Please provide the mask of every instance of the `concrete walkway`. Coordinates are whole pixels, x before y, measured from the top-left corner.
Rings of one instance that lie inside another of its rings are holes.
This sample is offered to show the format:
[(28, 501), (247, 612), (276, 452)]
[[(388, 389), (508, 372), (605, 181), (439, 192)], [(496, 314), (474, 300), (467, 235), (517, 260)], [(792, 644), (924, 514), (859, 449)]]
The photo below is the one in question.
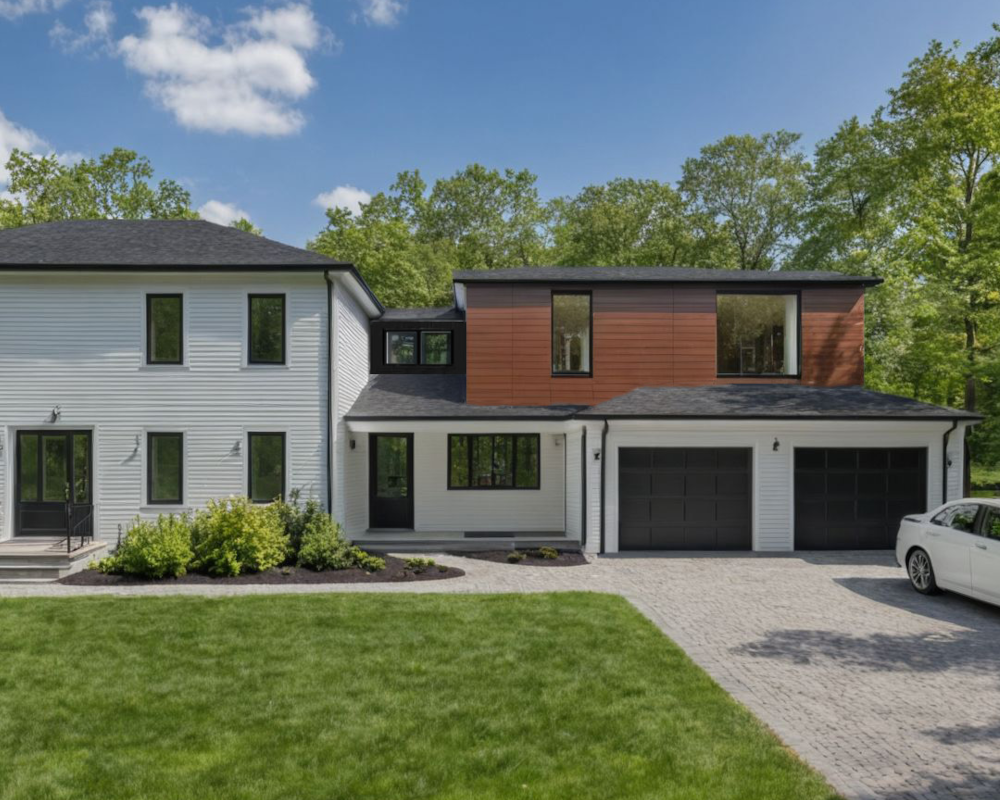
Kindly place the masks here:
[(569, 568), (511, 566), (442, 555), (437, 561), (462, 567), (468, 574), (460, 579), (412, 584), (318, 586), (160, 586), (107, 589), (45, 585), (0, 585), (0, 596), (154, 595), (181, 594), (217, 595), (316, 592), (416, 592), (467, 593), (584, 590), (618, 593), (628, 598), (736, 698), (745, 704), (847, 797), (895, 800), (1000, 799), (1000, 609), (951, 595), (927, 598), (914, 593), (888, 553), (797, 554), (784, 556), (662, 556), (603, 557), (586, 566)]

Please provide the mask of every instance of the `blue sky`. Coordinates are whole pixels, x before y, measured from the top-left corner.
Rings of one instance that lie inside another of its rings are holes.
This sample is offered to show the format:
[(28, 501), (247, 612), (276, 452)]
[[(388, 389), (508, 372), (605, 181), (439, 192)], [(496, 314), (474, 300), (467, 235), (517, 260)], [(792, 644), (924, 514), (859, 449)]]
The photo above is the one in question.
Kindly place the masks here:
[[(0, 0), (0, 151), (17, 143), (40, 151), (94, 156), (121, 144), (149, 156), (160, 176), (178, 178), (191, 190), (196, 207), (212, 201), (240, 208), (271, 237), (302, 246), (325, 222), (316, 197), (345, 186), (373, 193), (389, 186), (398, 170), (419, 168), (427, 179), (450, 174), (471, 162), (533, 170), (545, 198), (620, 176), (676, 180), (683, 160), (726, 133), (759, 133), (780, 128), (801, 132), (807, 151), (851, 114), (867, 117), (932, 38), (971, 45), (991, 35), (991, 22), (1000, 19), (1000, 3), (969, 0), (708, 1), (683, 3), (624, 0), (327, 0), (312, 3), (246, 0), (129, 3), (115, 0)], [(336, 200), (357, 196), (341, 190)]]

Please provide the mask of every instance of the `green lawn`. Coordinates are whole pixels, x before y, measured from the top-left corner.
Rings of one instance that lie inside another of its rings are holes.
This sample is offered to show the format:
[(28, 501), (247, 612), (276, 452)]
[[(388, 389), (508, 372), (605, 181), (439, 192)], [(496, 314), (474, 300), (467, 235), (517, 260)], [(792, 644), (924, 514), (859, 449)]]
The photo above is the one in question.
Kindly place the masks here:
[(655, 798), (795, 800), (836, 797), (830, 788), (623, 599), (592, 593), (514, 596), (320, 595), (219, 598), (132, 598), (0, 600), (0, 798), (278, 799), (401, 798)]

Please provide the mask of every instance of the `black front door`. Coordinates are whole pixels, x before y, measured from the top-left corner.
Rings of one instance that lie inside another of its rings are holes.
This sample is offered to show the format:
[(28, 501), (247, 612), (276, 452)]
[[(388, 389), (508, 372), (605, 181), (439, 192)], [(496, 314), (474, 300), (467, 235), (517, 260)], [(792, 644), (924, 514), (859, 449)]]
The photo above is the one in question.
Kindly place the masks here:
[(15, 527), (15, 535), (68, 535), (79, 521), (89, 519), (92, 509), (92, 457), (91, 434), (87, 431), (19, 431), (17, 435), (16, 469), (17, 473)]
[(370, 434), (370, 511), (369, 528), (393, 528), (412, 529), (414, 524), (413, 487), (413, 465), (412, 460), (413, 434)]

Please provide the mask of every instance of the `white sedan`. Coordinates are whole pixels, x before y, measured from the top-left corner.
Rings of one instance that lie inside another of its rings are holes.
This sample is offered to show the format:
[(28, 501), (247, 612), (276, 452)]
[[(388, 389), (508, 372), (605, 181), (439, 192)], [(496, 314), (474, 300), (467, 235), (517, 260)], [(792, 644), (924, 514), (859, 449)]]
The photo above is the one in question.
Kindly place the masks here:
[(1000, 606), (1000, 500), (986, 499), (963, 499), (948, 503), (928, 513), (903, 517), (897, 537), (896, 562), (905, 567), (913, 588), (923, 594), (934, 594), (943, 589), (967, 595)]

